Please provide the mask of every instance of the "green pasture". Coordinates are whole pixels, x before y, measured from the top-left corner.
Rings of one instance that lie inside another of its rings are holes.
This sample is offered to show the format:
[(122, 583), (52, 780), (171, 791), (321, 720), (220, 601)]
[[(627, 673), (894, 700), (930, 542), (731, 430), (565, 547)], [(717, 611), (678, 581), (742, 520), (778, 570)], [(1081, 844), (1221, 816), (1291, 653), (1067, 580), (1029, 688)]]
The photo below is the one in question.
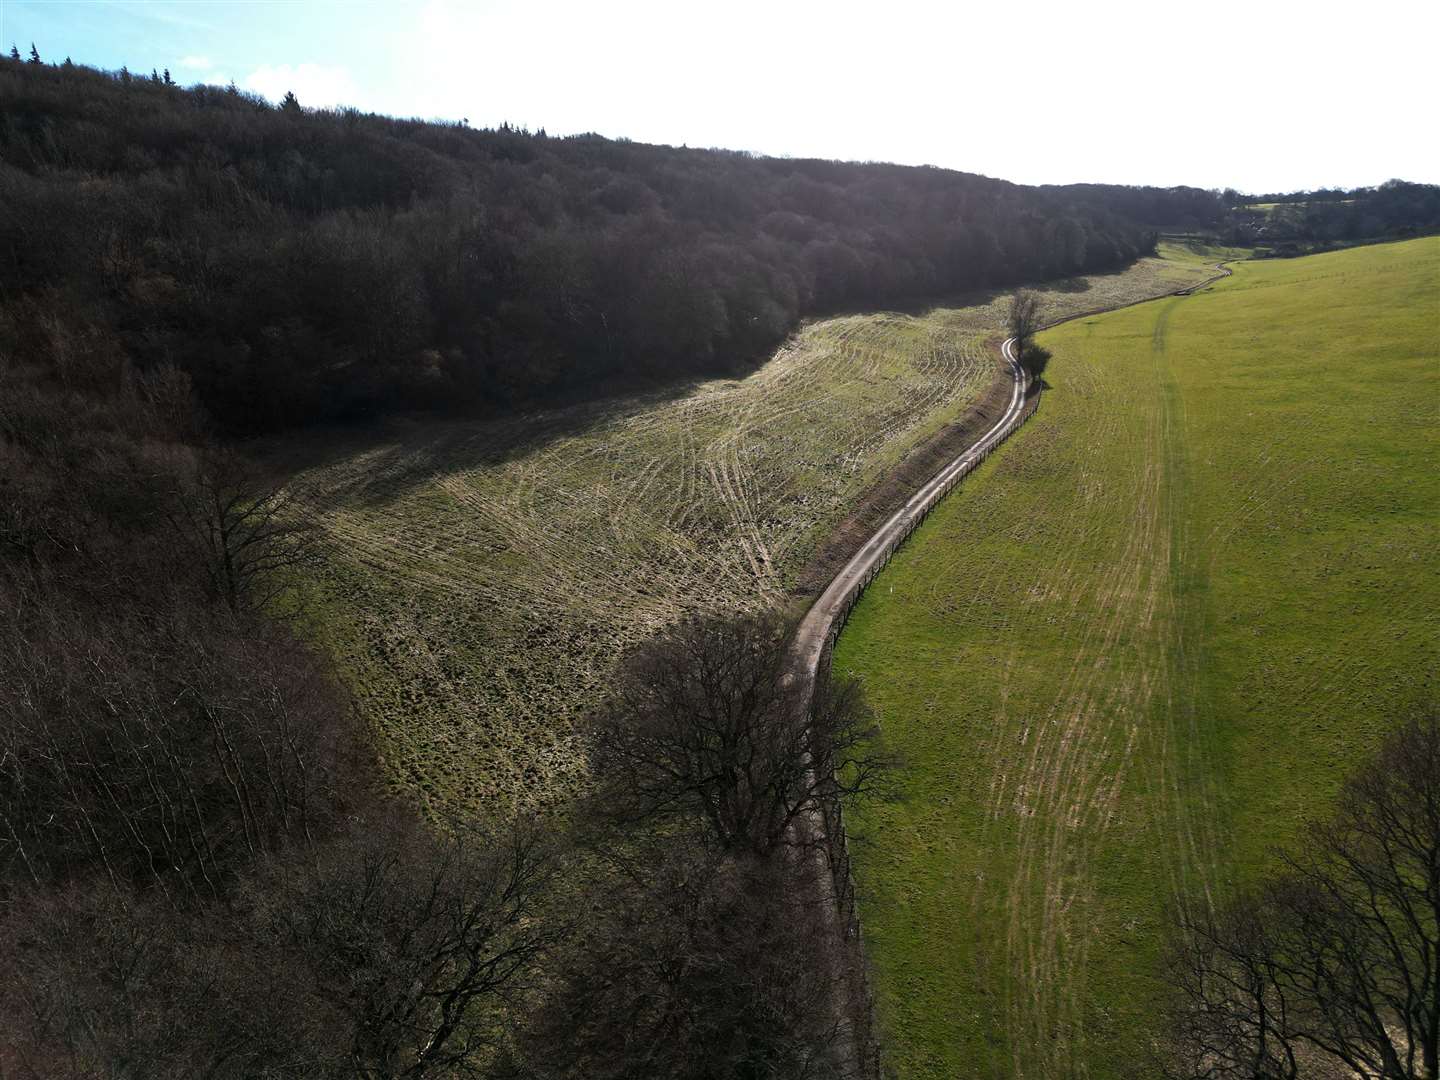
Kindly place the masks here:
[(1323, 814), (1340, 780), (1404, 709), (1434, 695), (1440, 612), (1440, 239), (1429, 238), (1290, 260), (1236, 264), (1235, 275), (1201, 292), (1072, 322), (1040, 336), (1052, 356), (1037, 416), (943, 504), (865, 593), (840, 641), (835, 666), (863, 676), (890, 741), (909, 758), (904, 801), (868, 812), (857, 824), (862, 912), (892, 1064), (901, 1078), (1131, 1078), (1148, 1075), (1163, 906), (1177, 891), (1219, 893), (1259, 869), (1308, 816)]

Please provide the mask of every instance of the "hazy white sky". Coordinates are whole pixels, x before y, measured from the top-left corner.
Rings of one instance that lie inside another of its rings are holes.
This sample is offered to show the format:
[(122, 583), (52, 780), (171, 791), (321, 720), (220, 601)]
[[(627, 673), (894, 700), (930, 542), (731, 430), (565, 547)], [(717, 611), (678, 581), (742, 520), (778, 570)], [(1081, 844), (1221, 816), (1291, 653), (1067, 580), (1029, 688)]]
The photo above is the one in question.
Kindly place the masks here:
[(233, 80), (276, 99), (291, 88), (305, 105), (349, 104), (391, 114), (468, 120), (479, 127), (507, 120), (558, 134), (592, 131), (644, 141), (746, 149), (770, 154), (935, 164), (1028, 183), (1086, 181), (1237, 187), (1254, 192), (1378, 183), (1393, 176), (1440, 183), (1440, 90), (1434, 49), (1440, 37), (1440, 1), (1372, 0), (1361, 3), (1057, 3), (783, 2), (519, 2), (480, 0), (0, 0), (0, 41), (102, 67), (169, 67), (180, 82)]

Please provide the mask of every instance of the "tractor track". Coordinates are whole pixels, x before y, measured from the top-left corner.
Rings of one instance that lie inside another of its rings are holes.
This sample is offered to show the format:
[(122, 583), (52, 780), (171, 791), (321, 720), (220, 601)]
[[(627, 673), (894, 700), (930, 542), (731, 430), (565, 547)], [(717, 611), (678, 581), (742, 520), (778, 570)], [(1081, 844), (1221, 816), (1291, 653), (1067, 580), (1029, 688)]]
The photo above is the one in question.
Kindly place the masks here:
[[(1032, 381), (1016, 353), (1016, 338), (1008, 337), (999, 344), (1003, 376), (1011, 381), (1010, 396), (1004, 412), (987, 431), (935, 473), (856, 550), (802, 617), (791, 640), (791, 657), (795, 676), (805, 681), (808, 700), (849, 615), (865, 589), (933, 508), (1037, 409), (1043, 380)], [(818, 812), (798, 821), (804, 845), (816, 854), (812, 862), (816, 892), (827, 899), (826, 921), (842, 940), (840, 955), (863, 955), (863, 941), (858, 914), (854, 908), (854, 890), (843, 823), (839, 818), (828, 828)], [(871, 1015), (870, 990), (837, 973), (834, 1011), (840, 1036), (839, 1055), (849, 1075), (868, 1080), (882, 1075), (876, 1044), (857, 1031), (856, 1017)], [(1223, 262), (1215, 264), (1215, 274), (1195, 284), (1154, 297), (1083, 311), (1043, 324), (1036, 332), (1072, 321), (1159, 300), (1192, 295), (1233, 273)]]

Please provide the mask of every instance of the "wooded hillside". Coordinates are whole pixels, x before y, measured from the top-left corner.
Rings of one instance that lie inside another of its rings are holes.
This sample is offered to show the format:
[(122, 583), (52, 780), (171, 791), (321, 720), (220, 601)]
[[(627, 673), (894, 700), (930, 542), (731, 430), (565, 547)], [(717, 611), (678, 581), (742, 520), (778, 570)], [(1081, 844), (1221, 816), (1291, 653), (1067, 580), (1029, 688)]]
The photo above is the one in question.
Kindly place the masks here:
[(1072, 196), (935, 168), (758, 158), (748, 154), (396, 120), (349, 111), (311, 111), (213, 87), (186, 89), (147, 77), (0, 60), (0, 270), (11, 333), (49, 352), (62, 329), (100, 348), (121, 350), (142, 369), (172, 364), (188, 374), (207, 409), (231, 431), (255, 431), (421, 406), (476, 410), (613, 389), (618, 380), (670, 380), (743, 369), (765, 357), (806, 314), (1117, 267), (1152, 247), (1151, 230)]

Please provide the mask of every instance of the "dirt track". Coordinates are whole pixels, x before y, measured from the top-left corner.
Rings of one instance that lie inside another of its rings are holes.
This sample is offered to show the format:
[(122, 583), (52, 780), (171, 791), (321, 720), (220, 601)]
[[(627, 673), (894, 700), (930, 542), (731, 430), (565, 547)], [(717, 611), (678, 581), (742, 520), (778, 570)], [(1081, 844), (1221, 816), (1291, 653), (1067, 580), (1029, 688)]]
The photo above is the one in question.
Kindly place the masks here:
[[(1038, 391), (1032, 395), (1029, 379), (1014, 353), (1015, 338), (1005, 339), (1000, 348), (1013, 384), (1008, 402), (999, 419), (966, 449), (944, 466), (871, 535), (832, 579), (799, 624), (792, 647), (806, 678), (814, 681), (827, 645), (832, 641), (862, 591), (941, 498), (1023, 422), (1033, 404), (1038, 404)], [(1187, 296), (1232, 273), (1222, 264), (1216, 264), (1216, 275), (1166, 295)], [(1077, 313), (1047, 324), (1041, 329), (1133, 305), (1129, 303)], [(1164, 296), (1146, 298), (1133, 303), (1150, 303)]]
[[(1042, 383), (1033, 384), (1015, 353), (1015, 338), (1006, 338), (1000, 348), (1011, 382), (1010, 397), (1002, 414), (979, 438), (935, 473), (902, 507), (894, 512), (849, 559), (807, 611), (796, 630), (791, 646), (798, 676), (806, 680), (811, 691), (836, 637), (866, 586), (887, 564), (892, 554), (912, 534), (934, 506), (1034, 412)], [(820, 892), (835, 899), (831, 917), (836, 934), (848, 935), (852, 927), (850, 913), (839, 912), (841, 896), (851, 896), (848, 859), (831, 867), (821, 852), (826, 845), (816, 844), (815, 871)], [(879, 1063), (871, 1060), (874, 1047), (860, 1047), (844, 1017), (857, 1015), (867, 1007), (863, 1000), (847, 1002), (836, 999), (836, 1018), (844, 1037), (839, 1051), (850, 1075), (858, 1078), (879, 1075)], [(1173, 291), (1169, 296), (1187, 296), (1232, 273), (1222, 264), (1216, 264), (1216, 275), (1189, 287)], [(815, 814), (799, 823), (812, 842), (824, 835), (824, 825)], [(1040, 329), (1124, 307), (1134, 304), (1122, 304), (1066, 316)], [(842, 825), (838, 842), (830, 850), (846, 848)], [(847, 881), (826, 880), (843, 874)], [(864, 989), (856, 991), (858, 997), (865, 997)]]
[(792, 648), (802, 666), (803, 676), (813, 683), (826, 649), (866, 585), (885, 566), (895, 549), (908, 538), (937, 503), (1019, 425), (1026, 413), (1028, 377), (1014, 354), (1014, 337), (1004, 341), (1001, 349), (1013, 383), (1010, 399), (1003, 414), (972, 446), (940, 470), (870, 537), (833, 579), (802, 620), (796, 632)]

